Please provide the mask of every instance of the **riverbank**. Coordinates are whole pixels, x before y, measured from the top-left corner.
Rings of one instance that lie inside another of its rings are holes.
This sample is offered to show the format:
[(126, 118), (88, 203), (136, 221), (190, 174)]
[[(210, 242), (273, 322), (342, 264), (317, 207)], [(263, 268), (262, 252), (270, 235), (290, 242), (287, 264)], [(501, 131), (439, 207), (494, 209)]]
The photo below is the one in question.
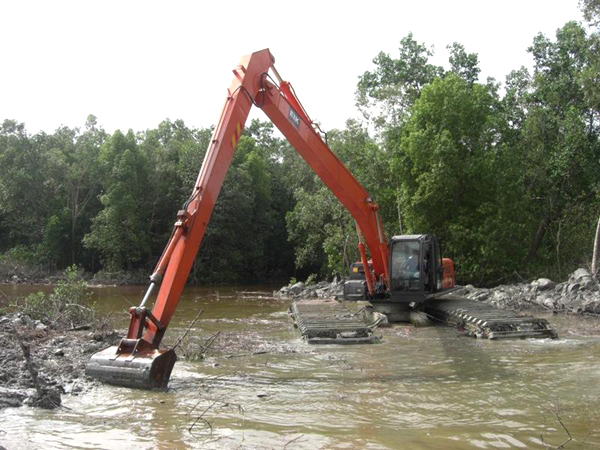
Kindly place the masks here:
[(50, 409), (60, 406), (62, 394), (78, 395), (89, 389), (93, 382), (83, 376), (85, 363), (93, 353), (106, 346), (116, 344), (120, 338), (119, 334), (104, 327), (96, 328), (89, 326), (82, 326), (71, 328), (54, 328), (21, 313), (13, 313), (0, 317), (0, 408), (28, 405)]
[(566, 281), (558, 283), (546, 278), (541, 278), (529, 283), (522, 283), (510, 285), (501, 285), (491, 289), (477, 288), (471, 285), (466, 286), (456, 292), (474, 300), (490, 303), (500, 308), (519, 310), (538, 308), (557, 313), (600, 315), (600, 284), (592, 276), (588, 270), (581, 268), (573, 272)]
[[(48, 285), (54, 285), (60, 281), (65, 279), (65, 272), (61, 270), (49, 270), (39, 267), (27, 266), (20, 264), (8, 264), (5, 262), (0, 262), (0, 284), (25, 284)], [(143, 285), (148, 283), (148, 271), (144, 270), (138, 270), (130, 272), (111, 272), (101, 271), (96, 273), (92, 273), (80, 271), (83, 279), (85, 279), (90, 287), (115, 286)]]
[[(571, 274), (566, 281), (558, 283), (546, 278), (540, 278), (529, 283), (521, 283), (506, 285), (502, 285), (492, 288), (477, 288), (472, 285), (462, 286), (454, 293), (458, 295), (463, 295), (473, 300), (489, 303), (503, 309), (522, 310), (541, 309), (555, 313), (564, 313), (596, 315), (600, 316), (600, 284), (585, 268), (579, 268)], [(322, 282), (310, 285), (300, 282), (282, 288), (273, 294), (278, 297), (298, 299), (321, 298), (334, 298), (339, 300), (343, 299), (343, 289), (344, 281), (336, 279), (332, 282)]]
[[(22, 265), (6, 264), (6, 262), (0, 261), (0, 284), (21, 285), (39, 285), (52, 286), (65, 279), (65, 272), (61, 270), (55, 270), (51, 271), (38, 267), (31, 267)], [(109, 272), (102, 270), (95, 273), (86, 272), (78, 268), (82, 278), (87, 281), (88, 287), (148, 286), (151, 269), (139, 269), (132, 271), (125, 271)], [(282, 279), (266, 279), (264, 280), (249, 280), (245, 282), (242, 280), (236, 283), (242, 285), (282, 284), (286, 281)], [(196, 281), (192, 282), (188, 279), (188, 285), (219, 286), (229, 284), (222, 280), (215, 282), (210, 282)]]

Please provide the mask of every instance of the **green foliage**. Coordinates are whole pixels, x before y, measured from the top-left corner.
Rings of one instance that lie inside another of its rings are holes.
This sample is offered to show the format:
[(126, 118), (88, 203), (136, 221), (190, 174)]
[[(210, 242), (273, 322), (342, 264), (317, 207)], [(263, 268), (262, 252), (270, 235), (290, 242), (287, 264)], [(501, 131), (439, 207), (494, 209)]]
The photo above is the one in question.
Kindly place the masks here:
[(589, 22), (594, 25), (598, 26), (600, 23), (600, 0), (579, 0), (579, 4), (581, 8), (584, 15), (585, 20)]
[(145, 159), (136, 142), (135, 137), (131, 131), (126, 136), (117, 130), (101, 147), (99, 158), (100, 168), (102, 175), (103, 193), (100, 197), (103, 208), (93, 220), (90, 233), (85, 236), (84, 243), (89, 248), (99, 251), (103, 266), (112, 271), (133, 268), (135, 263), (139, 263), (143, 257), (147, 257), (149, 248), (147, 223), (149, 218), (146, 206), (148, 173)]
[(309, 275), (306, 280), (305, 283), (306, 286), (310, 286), (316, 284), (317, 280), (317, 274), (312, 273), (312, 274)]
[(58, 282), (54, 288), (53, 292), (47, 295), (42, 292), (31, 294), (26, 297), (19, 309), (26, 313), (34, 320), (40, 320), (50, 325), (59, 327), (85, 325), (92, 323), (94, 319), (93, 303), (91, 301), (92, 295), (77, 266), (69, 266), (64, 273), (65, 279)]
[[(590, 233), (581, 233), (580, 224), (585, 223), (592, 230), (597, 209), (593, 206), (599, 188), (600, 150), (598, 139), (598, 107), (591, 100), (598, 91), (598, 86), (590, 90), (588, 77), (598, 58), (594, 51), (597, 36), (588, 37), (580, 24), (570, 22), (557, 31), (556, 42), (538, 34), (529, 50), (534, 57), (535, 65), (529, 93), (524, 95), (527, 108), (527, 114), (520, 132), (518, 144), (521, 154), (520, 162), (524, 170), (528, 206), (525, 212), (531, 219), (531, 236), (529, 245), (528, 260), (533, 264), (553, 267), (559, 272), (585, 262), (583, 256), (590, 252)], [(561, 263), (560, 246), (576, 250), (580, 256), (570, 260), (567, 264)]]
[[(494, 258), (492, 249), (501, 247), (489, 229), (489, 222), (497, 223), (506, 206), (499, 203), (500, 193), (516, 181), (510, 178), (511, 171), (503, 165), (507, 162), (500, 140), (501, 126), (498, 119), (498, 99), (490, 86), (470, 82), (454, 74), (449, 74), (443, 79), (439, 78), (424, 88), (421, 96), (415, 103), (402, 135), (400, 145), (393, 161), (403, 181), (401, 191), (404, 216), (408, 231), (414, 233), (433, 233), (442, 238), (447, 254), (453, 256), (465, 279), (486, 279), (505, 270), (507, 261)], [(498, 177), (497, 173), (503, 173), (503, 178)]]
[[(98, 127), (96, 118), (89, 115), (83, 130), (61, 127), (52, 134), (28, 135), (23, 124), (7, 120), (0, 129), (0, 250), (6, 257), (1, 268), (3, 277), (10, 278), (15, 266), (31, 265), (29, 270), (19, 270), (19, 275), (53, 271), (77, 263), (87, 270), (100, 273), (98, 278), (107, 282), (129, 280), (131, 274), (150, 271), (161, 253), (170, 235), (177, 212), (190, 195), (213, 130), (188, 128), (182, 121), (165, 120), (155, 129), (136, 134), (117, 131), (111, 137)], [(195, 280), (227, 282), (289, 276), (293, 271), (293, 248), (288, 239), (285, 215), (294, 205), (290, 173), (306, 178), (306, 171), (293, 169), (300, 163), (287, 142), (273, 136), (273, 125), (254, 121), (246, 129), (219, 199), (193, 274)]]
[(463, 45), (456, 42), (455, 43), (447, 47), (450, 52), (449, 60), (451, 67), (451, 72), (457, 75), (470, 83), (477, 82), (480, 71), (477, 53), (473, 53), (467, 54)]
[(397, 125), (402, 115), (414, 102), (420, 95), (422, 88), (443, 73), (443, 69), (428, 62), (434, 51), (413, 39), (414, 34), (410, 33), (400, 41), (399, 56), (396, 60), (389, 55), (382, 52), (375, 57), (373, 62), (376, 66), (376, 70), (365, 72), (360, 78), (356, 94), (357, 105), (367, 118), (372, 118), (377, 126), (384, 127), (391, 125)]
[[(426, 70), (431, 52), (408, 37), (403, 40), (400, 59), (394, 60), (382, 54), (374, 61), (378, 69), (362, 76), (357, 91), (358, 102), (372, 113), (366, 115), (381, 131), (379, 138), (387, 151), (392, 173), (397, 176), (401, 200), (399, 206), (408, 232), (436, 232), (445, 242), (446, 254), (455, 258), (462, 282), (494, 283), (514, 273), (560, 277), (589, 258), (600, 184), (599, 109), (600, 37), (596, 31), (590, 35), (577, 23), (570, 22), (557, 31), (556, 41), (538, 34), (529, 50), (535, 61), (533, 76), (523, 67), (507, 76), (505, 94), (501, 99), (496, 83), (489, 79), (485, 85), (477, 82), (479, 71), (477, 55), (467, 53), (461, 44), (450, 45), (450, 70)], [(373, 112), (388, 110), (398, 106), (383, 127)], [(593, 13), (594, 2), (584, 2), (584, 11)], [(383, 202), (390, 209), (392, 196), (390, 191)], [(423, 73), (436, 74), (427, 81)], [(388, 213), (387, 226), (392, 215)]]
[(257, 122), (253, 122), (241, 138), (212, 215), (199, 255), (199, 262), (195, 276), (203, 280), (246, 281), (276, 277), (287, 277), (293, 270), (293, 251), (288, 241), (284, 218), (291, 202), (291, 192), (279, 159), (282, 152), (281, 141), (273, 138), (271, 127), (262, 126)]

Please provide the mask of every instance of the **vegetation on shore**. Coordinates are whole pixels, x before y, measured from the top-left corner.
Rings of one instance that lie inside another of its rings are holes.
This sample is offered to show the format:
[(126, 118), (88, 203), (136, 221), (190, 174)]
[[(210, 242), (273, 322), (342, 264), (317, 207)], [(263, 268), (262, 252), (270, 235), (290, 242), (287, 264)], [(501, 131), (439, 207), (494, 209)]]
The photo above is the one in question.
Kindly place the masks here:
[[(479, 58), (458, 43), (450, 44), (447, 68), (430, 63), (433, 50), (409, 35), (402, 39), (397, 56), (380, 53), (374, 60), (374, 68), (360, 76), (355, 99), (364, 117), (348, 121), (345, 128), (327, 133), (330, 147), (379, 203), (387, 234), (433, 232), (442, 238), (446, 255), (455, 259), (460, 283), (495, 284), (513, 278), (547, 276), (558, 280), (590, 261), (600, 201), (600, 41), (598, 1), (587, 0), (581, 3), (587, 25), (568, 21), (553, 38), (537, 35), (529, 49), (534, 61), (533, 73), (522, 67), (511, 72), (502, 84), (493, 79), (479, 80)], [(106, 133), (90, 115), (82, 129), (62, 127), (51, 133), (28, 134), (23, 123), (5, 119), (0, 128), (0, 279), (9, 279), (15, 266), (28, 267), (48, 273), (76, 264), (103, 279), (118, 279), (125, 273), (136, 270), (150, 272), (168, 239), (176, 212), (188, 198), (211, 136), (211, 128), (192, 129), (180, 121), (165, 120), (154, 130)], [(352, 219), (284, 139), (275, 136), (272, 125), (253, 120), (244, 131), (190, 278), (194, 282), (230, 282), (307, 276), (312, 273), (327, 276), (345, 275), (349, 262), (356, 259), (356, 233)]]
[(109, 316), (99, 319), (95, 310), (91, 292), (81, 273), (74, 265), (65, 270), (63, 277), (49, 293), (38, 292), (24, 296), (8, 296), (0, 290), (0, 360), (4, 361), (0, 369), (0, 408), (19, 406), (23, 404), (49, 409), (53, 409), (61, 405), (61, 394), (68, 393), (76, 395), (89, 387), (90, 382), (83, 379), (85, 363), (95, 351), (119, 341), (119, 334), (108, 327)]

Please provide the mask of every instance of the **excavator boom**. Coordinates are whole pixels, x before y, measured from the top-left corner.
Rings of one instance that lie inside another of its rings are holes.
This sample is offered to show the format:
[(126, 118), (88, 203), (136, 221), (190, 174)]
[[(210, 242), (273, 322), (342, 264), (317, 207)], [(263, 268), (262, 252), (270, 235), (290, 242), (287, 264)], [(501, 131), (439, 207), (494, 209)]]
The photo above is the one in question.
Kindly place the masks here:
[[(269, 118), (355, 219), (359, 236), (359, 245), (370, 294), (373, 295), (373, 284), (378, 281), (380, 286), (387, 286), (389, 278), (388, 258), (389, 252), (377, 206), (366, 191), (329, 148), (315, 128), (289, 83), (282, 80), (274, 67), (274, 59), (269, 50), (265, 49), (240, 58), (240, 64), (233, 69), (233, 81), (227, 93), (227, 98), (190, 197), (178, 214), (172, 235), (150, 279), (150, 285), (140, 305), (130, 308), (131, 320), (128, 333), (118, 347), (111, 347), (94, 355), (86, 366), (86, 374), (110, 383), (142, 388), (165, 388), (176, 359), (173, 350), (159, 350), (159, 346), (178, 303), (198, 251), (246, 120), (253, 104), (262, 109)], [(373, 272), (369, 271), (363, 238), (370, 250)], [(158, 286), (158, 291), (152, 310), (146, 306)], [(277, 81), (270, 77), (271, 70)]]

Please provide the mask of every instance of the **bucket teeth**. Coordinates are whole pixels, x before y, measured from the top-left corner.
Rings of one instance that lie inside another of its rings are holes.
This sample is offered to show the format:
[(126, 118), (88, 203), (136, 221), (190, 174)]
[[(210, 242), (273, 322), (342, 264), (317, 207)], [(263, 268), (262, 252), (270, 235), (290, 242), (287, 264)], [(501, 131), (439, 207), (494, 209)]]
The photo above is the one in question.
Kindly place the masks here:
[(135, 354), (127, 353), (118, 354), (118, 347), (114, 346), (103, 350), (93, 355), (86, 365), (85, 372), (87, 376), (97, 379), (106, 383), (120, 386), (143, 389), (163, 389), (167, 387), (172, 370), (177, 358), (174, 349), (165, 350), (149, 349)]

